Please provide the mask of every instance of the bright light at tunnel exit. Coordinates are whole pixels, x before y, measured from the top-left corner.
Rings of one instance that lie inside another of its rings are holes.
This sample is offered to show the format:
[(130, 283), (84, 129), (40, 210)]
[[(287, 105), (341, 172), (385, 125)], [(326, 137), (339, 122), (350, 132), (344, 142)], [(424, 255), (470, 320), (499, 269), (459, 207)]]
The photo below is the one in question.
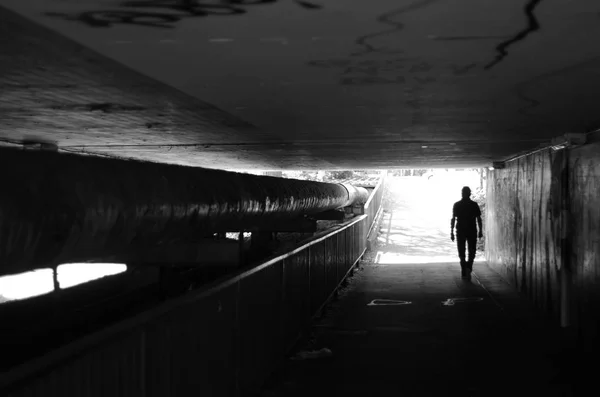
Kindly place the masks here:
[[(378, 250), (375, 254), (375, 265), (386, 265), (444, 263), (455, 263), (459, 261), (456, 242), (450, 239), (452, 211), (453, 204), (460, 200), (462, 187), (469, 186), (473, 192), (472, 199), (481, 200), (485, 193), (485, 182), (480, 171), (473, 169), (437, 169), (406, 176), (405, 171), (396, 171), (390, 174), (386, 182), (386, 191), (384, 203), (386, 210), (382, 216), (377, 239)], [(476, 251), (475, 262), (485, 261), (483, 251)]]
[[(54, 290), (52, 269), (40, 269), (14, 275), (0, 277), (0, 302), (24, 299), (45, 294)], [(71, 263), (58, 266), (57, 270), (58, 272), (57, 277), (60, 289), (64, 289), (104, 277), (121, 273), (126, 271), (128, 267), (124, 264), (114, 263)]]

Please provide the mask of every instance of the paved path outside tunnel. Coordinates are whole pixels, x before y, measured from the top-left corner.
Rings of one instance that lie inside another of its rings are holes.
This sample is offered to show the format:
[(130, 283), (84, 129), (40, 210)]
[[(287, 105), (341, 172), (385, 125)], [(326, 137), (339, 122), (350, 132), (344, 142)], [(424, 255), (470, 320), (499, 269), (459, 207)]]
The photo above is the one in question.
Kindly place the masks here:
[[(448, 216), (438, 223), (433, 217), (428, 222), (418, 215), (420, 211), (400, 196), (391, 204), (392, 223), (383, 222), (377, 248), (368, 254), (357, 270), (311, 328), (310, 336), (300, 343), (296, 352), (329, 348), (332, 356), (300, 360), (288, 359), (261, 391), (261, 396), (430, 396), (570, 396), (567, 375), (560, 371), (557, 364), (561, 359), (556, 337), (530, 307), (493, 271), (482, 261), (474, 265), (475, 276), (471, 282), (461, 280), (454, 247), (448, 239)], [(369, 305), (377, 299), (397, 300), (411, 303), (394, 305)], [(470, 298), (468, 302), (448, 301), (453, 298)], [(402, 187), (392, 186), (392, 193), (401, 193)], [(425, 259), (429, 253), (435, 258), (429, 264)], [(412, 256), (418, 263), (408, 261)]]

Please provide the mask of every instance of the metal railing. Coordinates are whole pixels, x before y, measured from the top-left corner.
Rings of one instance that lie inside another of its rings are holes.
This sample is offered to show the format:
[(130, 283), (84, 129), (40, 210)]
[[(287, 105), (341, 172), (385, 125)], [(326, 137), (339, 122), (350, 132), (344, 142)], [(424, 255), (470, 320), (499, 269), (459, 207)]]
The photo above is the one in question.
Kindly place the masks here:
[(376, 220), (380, 213), (382, 209), (381, 204), (382, 204), (386, 175), (387, 174), (383, 173), (381, 178), (372, 192), (364, 207), (365, 213), (368, 217), (368, 222), (369, 228), (365, 237), (368, 238), (373, 233), (373, 229), (376, 225)]
[(238, 272), (203, 288), (166, 302), (150, 310), (75, 341), (44, 356), (21, 365), (0, 376), (0, 394), (7, 397), (60, 395), (65, 396), (172, 396), (202, 395), (219, 396), (244, 396), (256, 391), (273, 370), (280, 364), (312, 317), (321, 309), (365, 251), (367, 237), (380, 209), (383, 190), (383, 179), (373, 191), (365, 207), (365, 214), (308, 241), (290, 252), (270, 259), (251, 269)]

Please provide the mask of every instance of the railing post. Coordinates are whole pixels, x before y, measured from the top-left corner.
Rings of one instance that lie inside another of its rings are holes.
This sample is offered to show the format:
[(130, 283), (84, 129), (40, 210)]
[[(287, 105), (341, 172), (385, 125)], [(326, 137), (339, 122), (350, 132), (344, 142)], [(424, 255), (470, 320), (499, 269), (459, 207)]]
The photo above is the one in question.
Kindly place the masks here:
[(287, 326), (286, 322), (288, 318), (286, 314), (286, 302), (288, 291), (286, 291), (286, 263), (287, 259), (283, 259), (276, 265), (281, 266), (281, 281), (281, 294), (279, 294), (280, 300), (280, 314), (279, 335), (280, 333), (279, 341), (280, 345), (279, 350), (284, 354), (287, 347), (286, 342)]
[(235, 391), (236, 397), (242, 397), (241, 382), (241, 363), (242, 361), (240, 355), (241, 350), (240, 348), (242, 341), (242, 337), (240, 315), (240, 303), (239, 303), (241, 295), (241, 280), (238, 280), (235, 284), (235, 318), (234, 323), (235, 327), (234, 336), (234, 363), (234, 371)]
[(58, 280), (58, 266), (53, 266), (52, 270), (53, 274), (53, 285), (54, 291), (56, 291), (60, 290), (60, 284)]

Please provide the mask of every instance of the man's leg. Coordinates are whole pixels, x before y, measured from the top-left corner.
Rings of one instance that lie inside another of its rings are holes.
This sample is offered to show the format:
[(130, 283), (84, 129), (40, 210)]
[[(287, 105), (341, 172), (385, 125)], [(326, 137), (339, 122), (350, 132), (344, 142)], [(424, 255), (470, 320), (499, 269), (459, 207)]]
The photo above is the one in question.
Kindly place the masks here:
[(467, 238), (468, 248), (468, 255), (467, 266), (469, 278), (472, 271), (472, 268), (476, 253), (476, 250), (477, 240), (476, 236), (470, 236)]
[(467, 267), (467, 265), (465, 260), (465, 256), (466, 240), (465, 236), (461, 235), (462, 234), (457, 234), (456, 239), (457, 243), (458, 255), (460, 259), (461, 272), (461, 276), (464, 278), (468, 274), (466, 273)]

